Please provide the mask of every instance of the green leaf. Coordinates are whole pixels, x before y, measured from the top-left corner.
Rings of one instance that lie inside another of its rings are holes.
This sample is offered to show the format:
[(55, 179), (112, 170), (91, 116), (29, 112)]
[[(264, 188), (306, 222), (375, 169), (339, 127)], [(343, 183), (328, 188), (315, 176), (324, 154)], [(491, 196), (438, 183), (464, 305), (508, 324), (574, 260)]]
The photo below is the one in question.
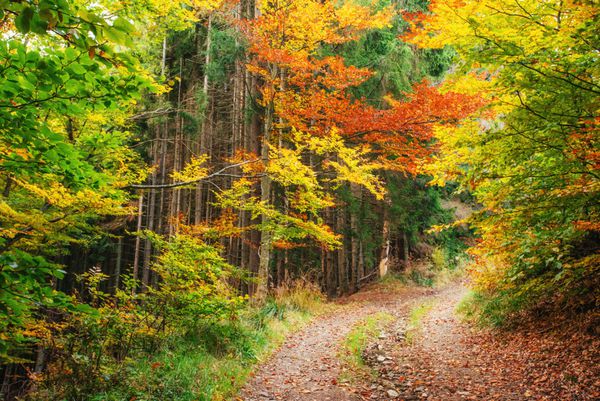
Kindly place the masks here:
[(20, 32), (24, 33), (28, 33), (31, 28), (31, 21), (33, 17), (34, 13), (33, 8), (29, 7), (25, 7), (20, 14), (16, 17), (15, 21), (15, 25)]
[(48, 21), (45, 20), (40, 18), (39, 14), (34, 14), (31, 20), (30, 28), (32, 32), (39, 34), (44, 34), (47, 32), (48, 26)]
[(113, 23), (113, 27), (123, 32), (124, 32), (128, 33), (133, 32), (134, 28), (132, 24), (128, 21), (122, 17), (118, 17)]
[(79, 75), (84, 75), (86, 72), (86, 70), (81, 64), (77, 63), (73, 63), (70, 67), (73, 72)]

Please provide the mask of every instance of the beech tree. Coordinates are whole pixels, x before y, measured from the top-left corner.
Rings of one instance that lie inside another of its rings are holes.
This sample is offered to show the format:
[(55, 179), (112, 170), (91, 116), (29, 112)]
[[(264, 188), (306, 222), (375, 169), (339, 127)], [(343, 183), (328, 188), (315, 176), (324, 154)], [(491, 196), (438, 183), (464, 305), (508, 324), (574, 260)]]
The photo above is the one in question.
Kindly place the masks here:
[(486, 100), (481, 121), (436, 131), (442, 151), (429, 168), (439, 184), (454, 180), (473, 193), (483, 208), (471, 220), (481, 236), (481, 241), (473, 251), (477, 258), (473, 269), (479, 288), (514, 306), (521, 307), (541, 300), (578, 305), (592, 303), (597, 299), (599, 255), (598, 250), (598, 144), (598, 65), (595, 54), (598, 47), (598, 7), (593, 1), (433, 1), (429, 13), (414, 15), (411, 41), (425, 47), (453, 46), (460, 55), (460, 67), (447, 83), (446, 87), (465, 93), (477, 93)]

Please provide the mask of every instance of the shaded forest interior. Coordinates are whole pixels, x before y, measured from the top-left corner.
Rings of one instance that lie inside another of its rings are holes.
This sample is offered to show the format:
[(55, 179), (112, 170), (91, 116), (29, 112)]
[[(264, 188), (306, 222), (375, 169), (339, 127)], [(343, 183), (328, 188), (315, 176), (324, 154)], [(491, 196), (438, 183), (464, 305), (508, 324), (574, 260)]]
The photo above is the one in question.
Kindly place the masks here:
[[(105, 222), (107, 233), (95, 246), (74, 246), (61, 262), (67, 266), (68, 277), (58, 282), (60, 290), (70, 291), (75, 284), (73, 277), (96, 267), (109, 276), (105, 289), (118, 287), (121, 274), (133, 275), (145, 287), (157, 279), (151, 268), (155, 251), (151, 240), (134, 234), (146, 230), (170, 236), (179, 230), (179, 225), (211, 227), (231, 223), (232, 234), (215, 239), (228, 263), (239, 267), (253, 278), (258, 276), (261, 232), (251, 211), (226, 209), (221, 206), (216, 194), (231, 187), (233, 182), (244, 175), (241, 167), (231, 162), (239, 155), (260, 155), (264, 132), (265, 108), (258, 99), (259, 78), (245, 69), (249, 59), (235, 21), (254, 18), (256, 5), (252, 2), (243, 2), (225, 15), (215, 14), (196, 23), (192, 28), (170, 34), (156, 51), (162, 57), (160, 69), (172, 86), (168, 94), (147, 98), (143, 111), (131, 117), (138, 127), (139, 137), (134, 144), (152, 170), (143, 188), (135, 191), (137, 216)], [(410, 249), (423, 240), (425, 230), (432, 225), (450, 221), (451, 217), (439, 204), (443, 192), (426, 186), (426, 178), (409, 177), (402, 166), (386, 175), (389, 199), (381, 200), (357, 184), (345, 184), (334, 189), (335, 204), (320, 212), (319, 219), (343, 237), (343, 246), (335, 250), (316, 244), (292, 244), (285, 241), (275, 242), (269, 256), (269, 286), (275, 287), (294, 278), (307, 277), (319, 283), (330, 296), (354, 292), (365, 278), (377, 277), (380, 262), (387, 253), (397, 262), (408, 261)], [(450, 65), (449, 51), (426, 51), (406, 44), (392, 35), (399, 29), (398, 22), (394, 26), (365, 37), (359, 42), (332, 49), (360, 67), (375, 63), (373, 77), (356, 89), (357, 96), (369, 95), (368, 102), (382, 105), (382, 97), (390, 92), (398, 96), (425, 77), (439, 78)], [(208, 155), (207, 163), (216, 174), (192, 186), (173, 187), (172, 173), (182, 169), (199, 155)], [(282, 210), (289, 209), (289, 193), (275, 182), (268, 196), (271, 204)], [(244, 293), (254, 294), (254, 281), (240, 280), (236, 286)], [(248, 196), (261, 197), (260, 184), (256, 178)], [(307, 154), (306, 162), (318, 167), (327, 156), (312, 161)], [(332, 173), (317, 170), (316, 174), (325, 176)], [(278, 138), (282, 146), (287, 146), (284, 138)]]

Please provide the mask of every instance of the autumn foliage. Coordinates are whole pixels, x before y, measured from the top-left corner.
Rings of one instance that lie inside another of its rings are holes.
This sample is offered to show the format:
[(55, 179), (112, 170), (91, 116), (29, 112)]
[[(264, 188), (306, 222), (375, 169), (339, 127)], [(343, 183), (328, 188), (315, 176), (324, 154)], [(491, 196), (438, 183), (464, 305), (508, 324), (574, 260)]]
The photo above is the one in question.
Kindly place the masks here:
[(446, 87), (463, 93), (477, 93), (486, 99), (486, 117), (479, 122), (436, 131), (441, 151), (429, 168), (438, 183), (457, 180), (463, 189), (472, 192), (483, 208), (470, 220), (481, 236), (480, 242), (472, 251), (476, 258), (472, 275), (479, 288), (518, 308), (543, 301), (579, 307), (594, 305), (598, 300), (599, 235), (598, 116), (598, 63), (594, 61), (599, 17), (597, 4), (591, 1), (505, 1), (431, 1), (430, 13), (414, 15), (411, 34), (407, 35), (414, 43), (428, 47), (454, 46), (461, 58), (460, 68), (447, 80)]
[[(500, 316), (542, 303), (589, 310), (598, 302), (600, 213), (598, 82), (598, 8), (594, 1), (474, 0), (239, 0), (127, 1), (25, 0), (0, 2), (0, 268), (0, 392), (16, 399), (29, 391), (37, 399), (109, 399), (115, 382), (124, 385), (118, 399), (197, 399), (197, 395), (178, 385), (139, 380), (132, 387), (122, 379), (129, 370), (147, 379), (150, 372), (176, 375), (152, 357), (160, 349), (167, 360), (173, 348), (187, 359), (186, 344), (217, 365), (224, 355), (236, 362), (260, 359), (248, 351), (263, 348), (254, 338), (268, 332), (268, 319), (283, 319), (285, 302), (273, 297), (278, 288), (297, 288), (308, 298), (320, 299), (321, 290), (331, 297), (349, 294), (392, 268), (402, 269), (415, 257), (429, 258), (436, 267), (457, 267), (469, 236), (472, 281)], [(477, 210), (468, 221), (475, 235), (441, 204), (459, 197)], [(215, 376), (220, 380), (211, 400), (231, 393), (243, 376), (205, 375), (204, 390)], [(450, 230), (433, 234), (428, 228), (444, 225)], [(206, 366), (194, 359), (192, 370)]]

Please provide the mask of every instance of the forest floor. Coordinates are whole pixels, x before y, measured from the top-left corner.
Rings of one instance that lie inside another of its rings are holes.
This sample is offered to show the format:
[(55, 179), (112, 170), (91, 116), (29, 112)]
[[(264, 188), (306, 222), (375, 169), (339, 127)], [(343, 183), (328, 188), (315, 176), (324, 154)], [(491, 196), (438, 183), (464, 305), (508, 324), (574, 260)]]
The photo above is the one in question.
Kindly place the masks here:
[[(381, 284), (372, 285), (357, 294), (342, 300), (334, 311), (318, 318), (308, 327), (289, 338), (273, 356), (254, 373), (237, 399), (248, 401), (338, 401), (385, 400), (600, 400), (600, 370), (598, 366), (600, 343), (597, 333), (590, 333), (574, 328), (563, 330), (553, 325), (524, 326), (512, 331), (477, 329), (462, 321), (456, 314), (456, 307), (467, 291), (461, 283), (456, 282), (438, 290), (421, 287)], [(361, 366), (351, 365), (342, 357), (344, 342), (354, 329), (365, 324), (365, 319), (382, 312), (394, 316), (360, 351)]]

